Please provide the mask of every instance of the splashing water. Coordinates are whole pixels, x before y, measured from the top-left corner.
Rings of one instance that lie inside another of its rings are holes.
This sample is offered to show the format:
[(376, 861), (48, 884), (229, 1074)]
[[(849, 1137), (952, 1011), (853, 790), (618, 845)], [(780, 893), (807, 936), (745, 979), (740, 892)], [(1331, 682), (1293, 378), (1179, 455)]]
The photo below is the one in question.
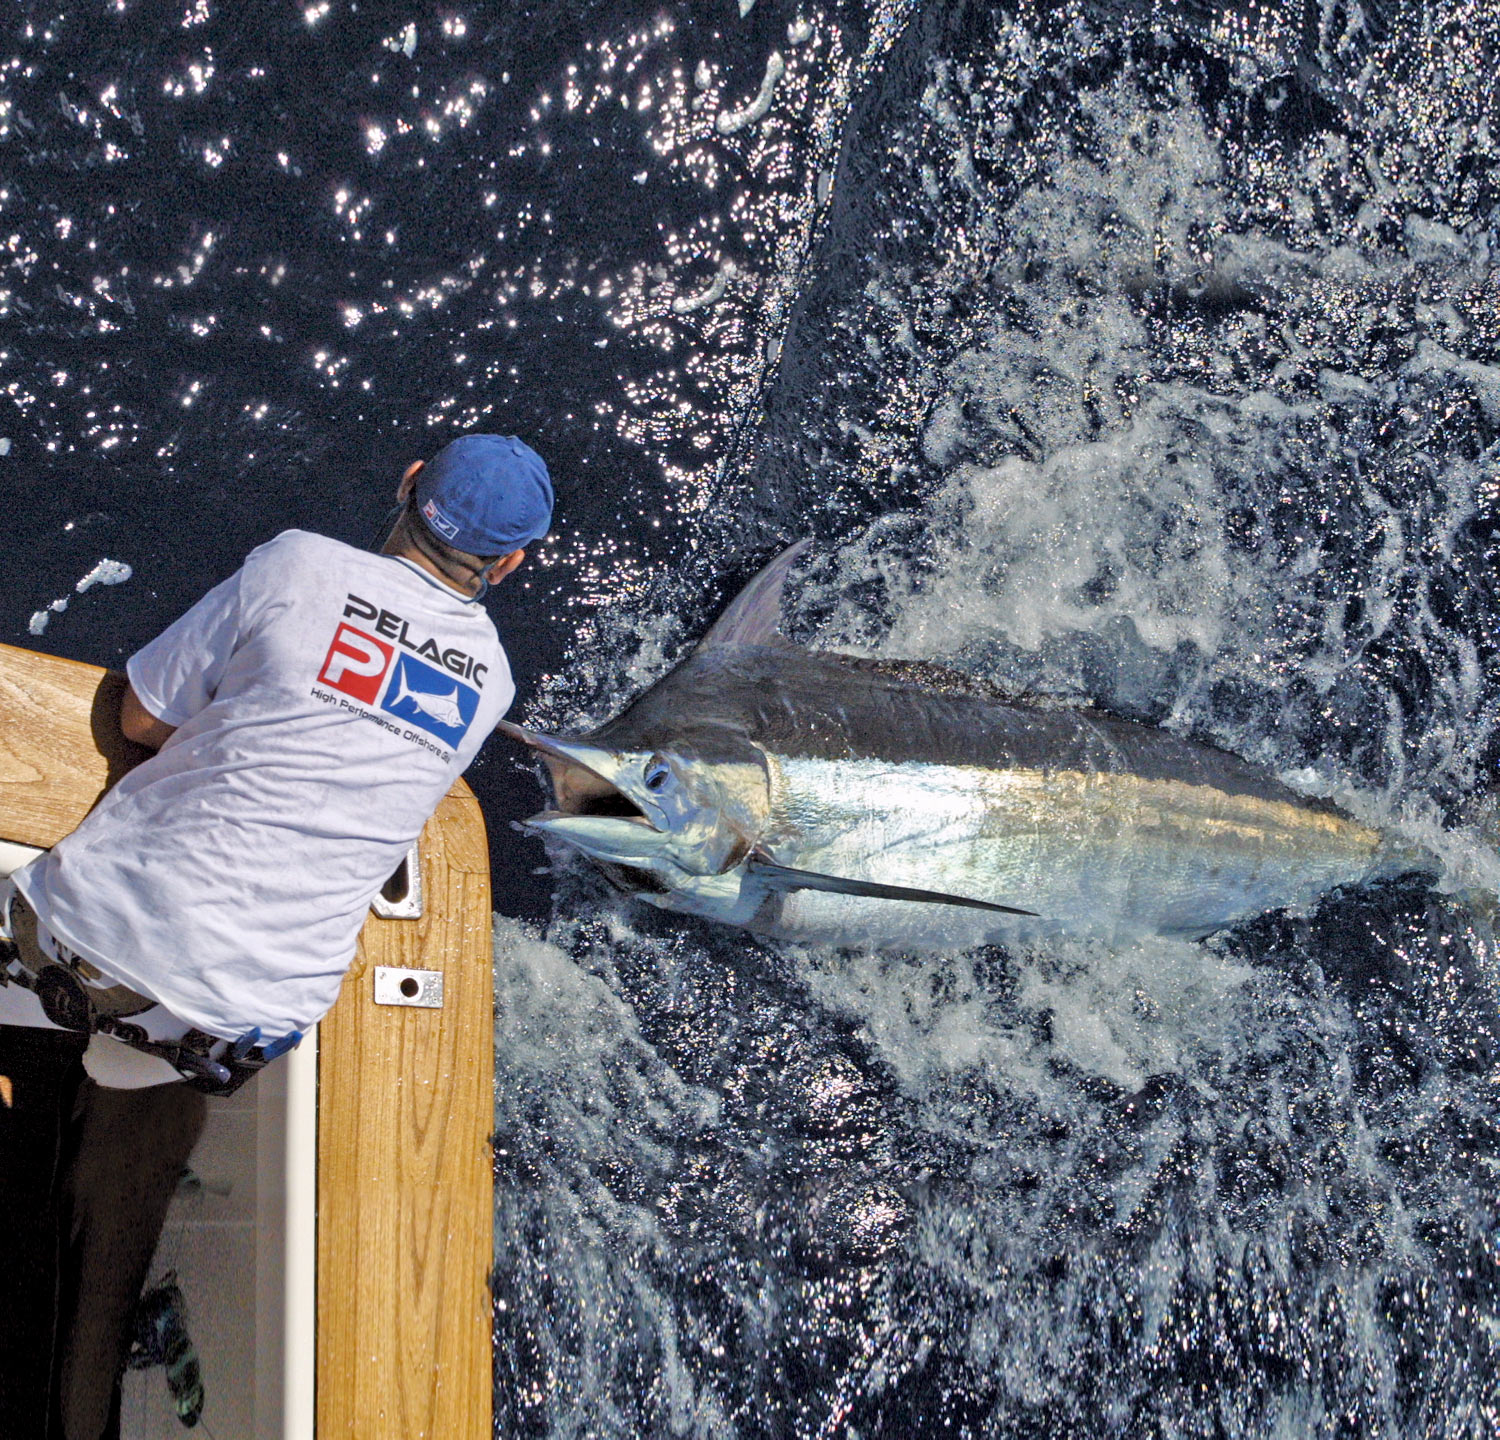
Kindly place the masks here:
[[(594, 693), (544, 696), (547, 723), (596, 721), (668, 662), (745, 551), (814, 530), (822, 552), (794, 600), (793, 631), (827, 646), (955, 663), (1018, 693), (1090, 702), (1224, 745), (1383, 823), (1438, 837), (1496, 769), (1495, 508), (1500, 361), (1494, 269), (1497, 25), (1484, 8), (1183, 5), (932, 8), (914, 19), (848, 114), (831, 208), (763, 402), (705, 507), (697, 551), (611, 617), (636, 634), (635, 655), (583, 654)], [(1500, 1426), (1500, 1101), (1494, 937), (1462, 905), (1409, 883), (1330, 897), (1308, 915), (1272, 915), (1206, 943), (957, 954), (937, 960), (761, 944), (681, 919), (618, 910), (584, 875), (566, 872), (545, 938), (503, 924), (498, 932), (497, 1391), (501, 1433), (701, 1436), (1474, 1435)], [(1444, 852), (1494, 881), (1493, 856), (1461, 826)]]

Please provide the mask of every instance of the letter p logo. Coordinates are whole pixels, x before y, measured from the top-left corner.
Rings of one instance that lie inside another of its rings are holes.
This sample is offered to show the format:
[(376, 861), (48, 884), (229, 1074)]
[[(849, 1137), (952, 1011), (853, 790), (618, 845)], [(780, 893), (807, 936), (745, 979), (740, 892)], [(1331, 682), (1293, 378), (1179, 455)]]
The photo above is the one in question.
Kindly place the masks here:
[(319, 681), (366, 703), (373, 704), (392, 658), (392, 647), (347, 624), (340, 624), (328, 651), (318, 677)]

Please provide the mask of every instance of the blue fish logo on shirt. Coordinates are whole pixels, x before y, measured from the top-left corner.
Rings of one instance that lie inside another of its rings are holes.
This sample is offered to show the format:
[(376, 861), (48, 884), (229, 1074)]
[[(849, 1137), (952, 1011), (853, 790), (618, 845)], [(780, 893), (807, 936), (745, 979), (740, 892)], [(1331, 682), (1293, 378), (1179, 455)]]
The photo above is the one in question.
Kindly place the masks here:
[(380, 707), (390, 714), (429, 733), (450, 746), (457, 747), (477, 712), (480, 696), (477, 690), (457, 680), (450, 674), (406, 654), (400, 654)]

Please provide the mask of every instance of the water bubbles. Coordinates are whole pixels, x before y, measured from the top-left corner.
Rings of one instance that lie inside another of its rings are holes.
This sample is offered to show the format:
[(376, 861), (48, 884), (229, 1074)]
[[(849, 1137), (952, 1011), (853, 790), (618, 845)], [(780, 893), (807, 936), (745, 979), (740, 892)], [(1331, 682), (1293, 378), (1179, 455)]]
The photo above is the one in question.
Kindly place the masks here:
[(672, 298), (671, 307), (674, 314), (685, 315), (716, 304), (723, 299), (735, 270), (733, 262), (725, 262), (708, 285), (696, 293)]
[(761, 85), (754, 98), (738, 109), (721, 111), (715, 118), (715, 127), (719, 134), (726, 136), (734, 134), (764, 118), (770, 112), (776, 86), (786, 72), (785, 61), (779, 52), (773, 50), (767, 58)]
[(187, 62), (180, 73), (166, 76), (162, 83), (162, 92), (173, 99), (181, 99), (189, 95), (200, 96), (207, 91), (215, 73), (216, 68), (212, 50), (206, 47), (200, 58)]
[[(99, 561), (77, 581), (74, 587), (74, 593), (80, 595), (97, 586), (116, 586), (129, 580), (133, 573), (132, 567), (125, 563), (106, 558)], [(35, 637), (45, 633), (54, 615), (61, 614), (69, 608), (70, 597), (66, 595), (52, 601), (45, 607), (33, 613), (28, 624), (28, 632)], [(72, 530), (74, 524), (70, 522), (64, 529)]]
[(851, 1180), (828, 1196), (818, 1217), (816, 1234), (820, 1244), (844, 1262), (869, 1263), (887, 1257), (900, 1243), (911, 1216), (911, 1206), (895, 1187), (877, 1181)]
[(398, 34), (384, 38), (381, 43), (385, 49), (404, 55), (409, 59), (415, 56), (418, 42), (418, 33), (415, 21), (408, 23)]
[(130, 579), (133, 573), (132, 567), (125, 563), (105, 558), (101, 560), (75, 583), (75, 592), (81, 594), (96, 585), (112, 586), (120, 584)]

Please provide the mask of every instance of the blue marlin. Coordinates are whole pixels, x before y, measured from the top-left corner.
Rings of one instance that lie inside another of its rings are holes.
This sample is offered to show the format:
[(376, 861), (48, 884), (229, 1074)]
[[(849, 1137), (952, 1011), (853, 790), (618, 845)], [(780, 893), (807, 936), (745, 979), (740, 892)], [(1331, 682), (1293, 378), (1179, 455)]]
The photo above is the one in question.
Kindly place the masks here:
[(501, 728), (542, 755), (550, 774), (556, 805), (522, 824), (583, 854), (620, 888), (646, 902), (777, 937), (891, 948), (939, 948), (1063, 935), (1200, 937), (1273, 909), (1309, 905), (1326, 891), (1408, 872), (1439, 873), (1435, 859), (1324, 801), (1301, 796), (1263, 770), (1231, 754), (1159, 729), (1083, 709), (1039, 708), (1001, 699), (971, 678), (924, 662), (876, 661), (795, 647), (778, 632), (783, 585), (805, 542), (781, 554), (740, 594), (690, 655), (616, 717), (586, 737), (553, 736), (505, 723)]
[(452, 692), (445, 694), (413, 690), (406, 683), (404, 673), (398, 677), (398, 691), (394, 704), (409, 701), (420, 711), (445, 726), (462, 728), (465, 724), (459, 705), (459, 690), (456, 681)]

